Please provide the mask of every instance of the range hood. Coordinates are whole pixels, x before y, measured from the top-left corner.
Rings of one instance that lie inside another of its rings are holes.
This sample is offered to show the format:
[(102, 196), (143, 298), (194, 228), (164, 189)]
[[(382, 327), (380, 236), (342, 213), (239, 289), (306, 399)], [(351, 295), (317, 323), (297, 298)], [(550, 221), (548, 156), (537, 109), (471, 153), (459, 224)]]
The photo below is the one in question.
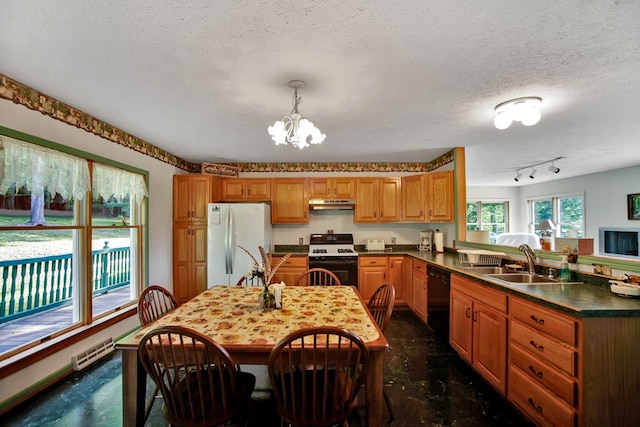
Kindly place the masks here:
[(309, 199), (309, 210), (353, 210), (355, 206), (355, 200), (347, 199)]

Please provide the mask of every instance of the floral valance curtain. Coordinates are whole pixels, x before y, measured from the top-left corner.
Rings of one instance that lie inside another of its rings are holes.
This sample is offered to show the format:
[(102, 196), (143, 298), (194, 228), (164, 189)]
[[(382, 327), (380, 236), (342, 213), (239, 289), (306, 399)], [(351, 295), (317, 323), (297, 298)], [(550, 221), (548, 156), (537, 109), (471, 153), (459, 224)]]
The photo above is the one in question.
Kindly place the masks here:
[(15, 184), (15, 192), (23, 186), (35, 196), (41, 196), (44, 192), (45, 188), (52, 194), (58, 193), (66, 199), (83, 199), (90, 186), (88, 160), (50, 149), (0, 136), (1, 149), (0, 154), (0, 192), (4, 193)]
[(143, 176), (139, 174), (108, 166), (101, 164), (95, 163), (93, 170), (93, 197), (96, 198), (100, 196), (105, 200), (109, 199), (112, 195), (120, 201), (128, 194), (131, 198), (135, 197), (136, 204), (142, 201), (143, 197), (148, 197), (148, 192)]

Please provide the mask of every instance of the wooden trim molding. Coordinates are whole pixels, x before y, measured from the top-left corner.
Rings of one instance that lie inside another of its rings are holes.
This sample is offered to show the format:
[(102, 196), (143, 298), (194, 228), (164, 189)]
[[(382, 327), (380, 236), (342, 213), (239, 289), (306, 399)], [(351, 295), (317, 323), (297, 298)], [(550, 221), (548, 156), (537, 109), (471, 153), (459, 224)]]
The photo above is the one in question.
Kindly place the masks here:
[(205, 173), (224, 176), (238, 176), (238, 172), (339, 172), (343, 173), (356, 172), (403, 172), (424, 173), (432, 171), (453, 161), (454, 155), (452, 150), (429, 162), (349, 162), (319, 163), (315, 162), (303, 163), (235, 163), (216, 164), (188, 162), (168, 152), (79, 110), (37, 90), (29, 87), (0, 73), (0, 99), (8, 100), (70, 125), (84, 130), (95, 135), (191, 173)]

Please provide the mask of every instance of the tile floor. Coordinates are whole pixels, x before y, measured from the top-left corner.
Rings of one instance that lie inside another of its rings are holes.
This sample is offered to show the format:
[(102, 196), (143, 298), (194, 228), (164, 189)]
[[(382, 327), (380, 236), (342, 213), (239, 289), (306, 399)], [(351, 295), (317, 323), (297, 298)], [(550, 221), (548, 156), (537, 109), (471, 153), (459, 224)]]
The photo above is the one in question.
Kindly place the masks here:
[[(396, 418), (391, 425), (395, 427), (412, 426), (514, 426), (521, 427), (530, 425), (453, 352), (451, 348), (437, 340), (431, 332), (409, 312), (399, 311), (394, 313), (386, 332), (391, 345), (385, 369), (385, 387), (392, 401)], [(114, 355), (79, 373), (73, 375), (2, 417), (0, 425), (13, 427), (84, 426), (118, 426), (122, 425), (121, 366), (119, 354)], [(251, 420), (249, 426), (279, 426), (276, 415), (268, 400), (260, 399), (265, 393), (254, 393), (258, 415)], [(161, 405), (156, 403), (145, 426), (167, 426), (161, 414)], [(363, 426), (364, 408), (362, 404), (350, 422), (353, 427)], [(266, 379), (258, 377), (258, 384), (265, 384)]]

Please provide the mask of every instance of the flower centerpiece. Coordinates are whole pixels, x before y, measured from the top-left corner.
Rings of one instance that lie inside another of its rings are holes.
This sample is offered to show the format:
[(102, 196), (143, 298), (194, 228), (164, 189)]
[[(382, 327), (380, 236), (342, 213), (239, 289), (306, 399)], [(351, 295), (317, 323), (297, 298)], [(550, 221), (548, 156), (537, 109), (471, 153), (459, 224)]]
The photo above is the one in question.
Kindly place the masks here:
[(252, 268), (245, 274), (246, 280), (256, 279), (256, 278), (262, 282), (263, 289), (259, 296), (258, 300), (261, 308), (265, 309), (274, 308), (275, 306), (275, 294), (268, 288), (275, 276), (277, 269), (292, 255), (286, 253), (276, 265), (272, 266), (272, 256), (266, 252), (262, 246), (259, 246), (259, 249), (262, 261), (260, 262), (245, 248), (239, 245), (237, 246), (248, 254), (254, 263)]

